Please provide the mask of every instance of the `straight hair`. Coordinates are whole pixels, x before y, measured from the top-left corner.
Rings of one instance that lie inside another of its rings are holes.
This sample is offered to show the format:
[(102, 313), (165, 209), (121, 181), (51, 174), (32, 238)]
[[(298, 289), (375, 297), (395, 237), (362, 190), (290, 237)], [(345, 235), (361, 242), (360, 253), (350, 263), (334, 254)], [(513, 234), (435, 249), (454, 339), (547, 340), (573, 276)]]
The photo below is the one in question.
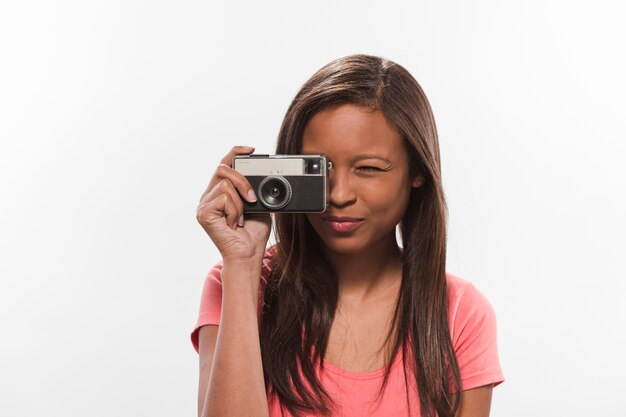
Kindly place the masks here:
[[(442, 186), (438, 137), (432, 110), (422, 88), (406, 69), (392, 61), (376, 56), (357, 54), (334, 60), (317, 71), (301, 88), (288, 108), (280, 129), (276, 146), (276, 154), (301, 154), (303, 132), (313, 115), (332, 106), (350, 104), (381, 112), (401, 135), (409, 157), (409, 172), (411, 179), (423, 174), (424, 182), (420, 188), (412, 188), (407, 209), (400, 224), (402, 243), (402, 279), (390, 327), (385, 340), (385, 372), (376, 401), (382, 395), (388, 380), (392, 360), (402, 348), (406, 398), (410, 410), (408, 377), (416, 382), (421, 413), (424, 417), (454, 417), (459, 405), (459, 396), (452, 400), (450, 383), (458, 394), (461, 390), (460, 373), (449, 330), (446, 272), (446, 235), (447, 207)], [(328, 415), (336, 409), (336, 405), (317, 377), (314, 365), (319, 361), (322, 367), (330, 332), (338, 302), (337, 274), (323, 253), (319, 238), (303, 213), (274, 213), (276, 245), (272, 247), (272, 270), (266, 285), (260, 328), (260, 340), (264, 377), (268, 397), (278, 398), (282, 412), (286, 409), (295, 417), (304, 412)]]

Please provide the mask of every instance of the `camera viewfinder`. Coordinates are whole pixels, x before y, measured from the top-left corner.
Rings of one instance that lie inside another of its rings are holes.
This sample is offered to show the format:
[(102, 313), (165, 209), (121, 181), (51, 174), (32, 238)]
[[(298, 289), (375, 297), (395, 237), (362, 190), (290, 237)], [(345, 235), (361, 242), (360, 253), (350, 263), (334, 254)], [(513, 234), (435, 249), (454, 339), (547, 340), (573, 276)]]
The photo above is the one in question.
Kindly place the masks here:
[(320, 175), (321, 173), (321, 158), (306, 158), (305, 174), (314, 175)]

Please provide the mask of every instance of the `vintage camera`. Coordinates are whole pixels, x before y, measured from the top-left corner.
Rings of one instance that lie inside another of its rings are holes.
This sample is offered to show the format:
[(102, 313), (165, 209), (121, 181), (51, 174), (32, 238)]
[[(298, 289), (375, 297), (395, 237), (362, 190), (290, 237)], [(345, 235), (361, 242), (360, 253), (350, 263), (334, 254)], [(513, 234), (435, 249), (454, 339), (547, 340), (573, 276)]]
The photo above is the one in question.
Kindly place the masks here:
[(233, 158), (232, 167), (246, 177), (252, 186), (257, 196), (257, 202), (250, 203), (242, 199), (244, 206), (244, 212), (281, 212), (288, 213), (325, 212), (327, 205), (327, 173), (332, 168), (332, 164), (325, 155), (283, 155), (251, 154), (249, 155), (237, 155)]

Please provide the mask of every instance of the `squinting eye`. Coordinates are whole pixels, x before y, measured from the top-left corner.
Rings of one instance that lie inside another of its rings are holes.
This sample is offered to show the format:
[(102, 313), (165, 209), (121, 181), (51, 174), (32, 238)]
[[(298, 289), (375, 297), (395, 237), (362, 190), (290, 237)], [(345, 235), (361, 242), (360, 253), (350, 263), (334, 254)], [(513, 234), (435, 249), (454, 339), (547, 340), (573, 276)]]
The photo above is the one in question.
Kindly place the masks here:
[(366, 166), (364, 167), (359, 167), (359, 169), (369, 171), (382, 171), (381, 169), (374, 167)]

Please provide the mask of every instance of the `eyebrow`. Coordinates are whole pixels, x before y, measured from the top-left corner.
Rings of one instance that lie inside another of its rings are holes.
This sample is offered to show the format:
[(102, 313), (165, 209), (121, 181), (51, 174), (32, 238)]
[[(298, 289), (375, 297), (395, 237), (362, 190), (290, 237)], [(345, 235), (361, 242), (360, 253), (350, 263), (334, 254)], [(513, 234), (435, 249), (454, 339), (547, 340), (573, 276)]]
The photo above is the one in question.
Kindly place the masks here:
[[(374, 154), (363, 154), (355, 156), (350, 162), (354, 162), (365, 159), (377, 159), (386, 162), (387, 164), (391, 164), (390, 160), (382, 156)], [(319, 154), (319, 152), (304, 152), (301, 154)]]
[(353, 162), (358, 161), (364, 159), (376, 159), (381, 160), (391, 165), (391, 161), (384, 157), (378, 155), (372, 154), (363, 154), (361, 155), (355, 156), (352, 160)]

